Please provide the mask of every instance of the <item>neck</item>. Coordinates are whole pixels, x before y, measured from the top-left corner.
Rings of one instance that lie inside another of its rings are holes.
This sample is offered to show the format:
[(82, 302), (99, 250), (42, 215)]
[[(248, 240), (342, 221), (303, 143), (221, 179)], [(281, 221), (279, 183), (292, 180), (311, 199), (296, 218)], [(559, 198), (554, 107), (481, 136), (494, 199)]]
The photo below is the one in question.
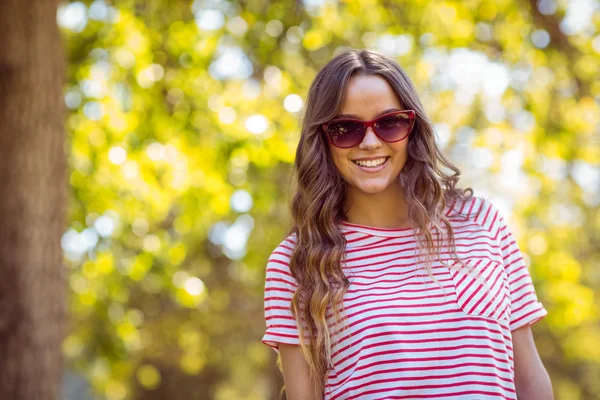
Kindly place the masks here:
[(408, 215), (408, 209), (404, 197), (402, 186), (398, 185), (388, 187), (385, 191), (377, 193), (371, 194), (360, 191), (353, 187), (349, 187), (345, 201), (345, 205), (347, 222), (362, 225), (386, 229), (400, 229), (412, 227)]

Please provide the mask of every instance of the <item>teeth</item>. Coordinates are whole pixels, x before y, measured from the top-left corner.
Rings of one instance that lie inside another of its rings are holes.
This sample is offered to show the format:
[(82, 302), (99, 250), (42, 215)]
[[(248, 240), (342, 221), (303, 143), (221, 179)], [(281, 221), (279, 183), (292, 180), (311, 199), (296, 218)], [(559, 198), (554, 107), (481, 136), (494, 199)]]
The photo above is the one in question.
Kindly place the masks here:
[(368, 167), (376, 167), (382, 164), (386, 161), (387, 158), (386, 157), (375, 160), (370, 160), (366, 161), (354, 160), (355, 163), (361, 166)]

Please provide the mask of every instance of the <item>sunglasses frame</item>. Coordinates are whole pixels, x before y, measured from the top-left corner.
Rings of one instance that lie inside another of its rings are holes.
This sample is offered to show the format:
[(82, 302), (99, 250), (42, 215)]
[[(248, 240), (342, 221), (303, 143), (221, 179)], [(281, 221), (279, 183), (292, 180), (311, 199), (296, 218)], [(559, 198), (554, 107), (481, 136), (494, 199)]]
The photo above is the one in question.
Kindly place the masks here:
[[(368, 121), (358, 120), (360, 119), (344, 118), (334, 119), (321, 125), (322, 128), (327, 140), (333, 145), (339, 148), (351, 148), (361, 143), (365, 136), (368, 128), (371, 127), (376, 136), (381, 140), (387, 143), (394, 143), (403, 140), (408, 137), (414, 127), (415, 119), (415, 110), (400, 110), (384, 114), (372, 120)], [(359, 142), (353, 146), (343, 147), (334, 144), (327, 132), (328, 125), (335, 122), (356, 122), (362, 124), (364, 128), (364, 132)], [(375, 123), (384, 118), (391, 116), (397, 115), (399, 114), (408, 114), (410, 119), (410, 126), (407, 134), (400, 139), (392, 141), (385, 140), (378, 134), (374, 126)]]

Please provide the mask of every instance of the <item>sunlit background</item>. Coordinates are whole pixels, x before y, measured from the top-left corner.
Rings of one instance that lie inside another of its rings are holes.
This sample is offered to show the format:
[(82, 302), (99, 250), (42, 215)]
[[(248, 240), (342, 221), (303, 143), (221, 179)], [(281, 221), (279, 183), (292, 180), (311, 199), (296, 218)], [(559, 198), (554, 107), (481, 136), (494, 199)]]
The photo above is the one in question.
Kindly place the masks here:
[(288, 202), (292, 192), (292, 167), (308, 87), (320, 67), (346, 47), (377, 49), (395, 58), (411, 77), (435, 126), (436, 136), (445, 153), (462, 171), (462, 186), (471, 186), (476, 194), (492, 199), (506, 216), (525, 256), (540, 299), (550, 313), (533, 328), (540, 355), (551, 376), (557, 400), (600, 399), (600, 332), (599, 313), (600, 261), (600, 4), (599, 0), (461, 1), (393, 0), (325, 1), (150, 1), (63, 2), (56, 17), (63, 32), (69, 59), (68, 83), (64, 89), (69, 140), (70, 185), (69, 226), (61, 241), (70, 274), (70, 328), (63, 347), (69, 367), (64, 379), (65, 399), (142, 399), (275, 399), (283, 382), (275, 363), (275, 353), (259, 341), (264, 333), (263, 294), (266, 260), (289, 227)]

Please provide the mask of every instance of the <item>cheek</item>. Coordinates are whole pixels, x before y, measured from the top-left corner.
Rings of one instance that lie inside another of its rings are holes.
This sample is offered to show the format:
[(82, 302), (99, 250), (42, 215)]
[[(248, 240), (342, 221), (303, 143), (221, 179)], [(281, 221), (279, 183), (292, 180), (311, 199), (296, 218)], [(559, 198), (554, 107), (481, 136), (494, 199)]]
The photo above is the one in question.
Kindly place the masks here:
[(335, 147), (331, 145), (329, 145), (330, 154), (332, 158), (334, 164), (338, 171), (343, 172), (344, 168), (346, 168), (346, 163), (348, 159), (347, 157), (348, 155), (348, 151), (341, 149)]
[(392, 145), (392, 149), (396, 155), (407, 155), (408, 151), (408, 142), (405, 140), (399, 143), (395, 143), (393, 147)]
[(401, 164), (404, 165), (408, 159), (408, 154), (407, 147), (405, 146), (401, 147), (397, 146), (392, 149), (394, 161), (395, 161), (395, 166), (397, 166)]

